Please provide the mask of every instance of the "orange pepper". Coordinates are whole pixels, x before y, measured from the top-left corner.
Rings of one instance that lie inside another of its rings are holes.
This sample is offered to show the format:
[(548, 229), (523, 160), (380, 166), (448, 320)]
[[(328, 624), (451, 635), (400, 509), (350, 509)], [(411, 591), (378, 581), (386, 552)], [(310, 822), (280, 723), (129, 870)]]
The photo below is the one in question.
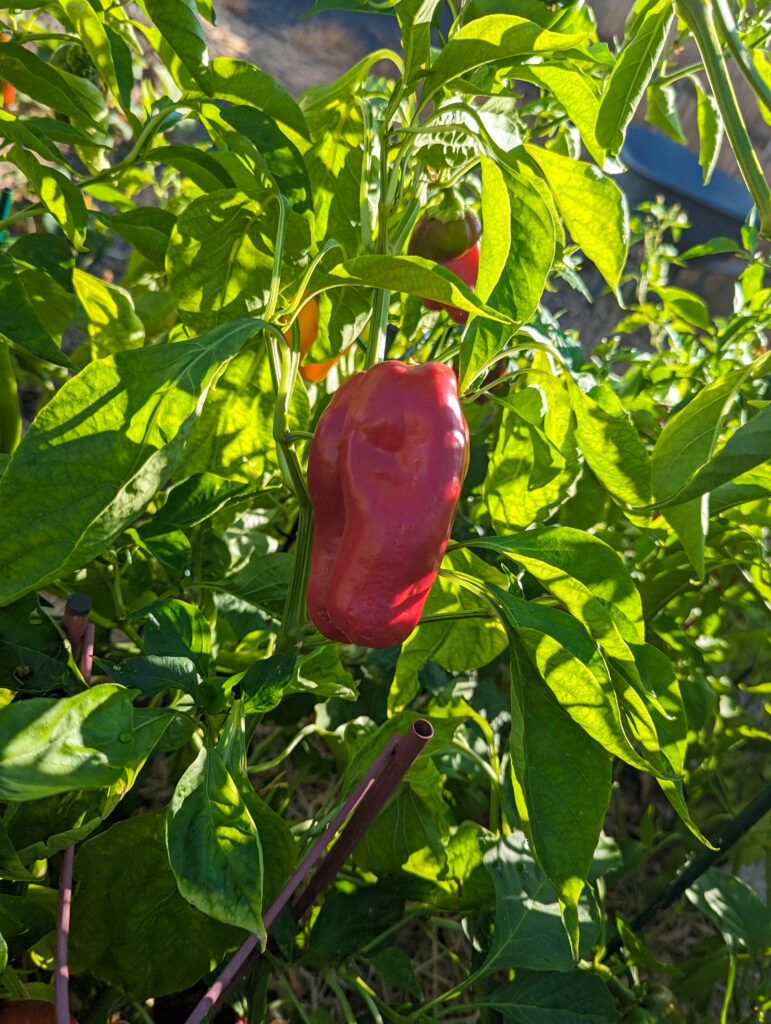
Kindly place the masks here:
[[(319, 307), (317, 299), (313, 298), (300, 308), (297, 319), (300, 339), (300, 347), (301, 359), (304, 360), (318, 335)], [(318, 383), (325, 379), (328, 374), (344, 353), (341, 353), (326, 361), (305, 363), (300, 366), (300, 375), (306, 380), (313, 383)], [(284, 332), (287, 343), (291, 345), (291, 329)], [(347, 352), (351, 346), (344, 351)]]
[[(3, 83), (2, 94), (2, 106), (7, 109), (15, 100), (16, 92), (15, 86), (7, 82)], [(0, 42), (6, 42), (10, 41), (11, 37), (9, 33), (3, 32), (0, 35)]]

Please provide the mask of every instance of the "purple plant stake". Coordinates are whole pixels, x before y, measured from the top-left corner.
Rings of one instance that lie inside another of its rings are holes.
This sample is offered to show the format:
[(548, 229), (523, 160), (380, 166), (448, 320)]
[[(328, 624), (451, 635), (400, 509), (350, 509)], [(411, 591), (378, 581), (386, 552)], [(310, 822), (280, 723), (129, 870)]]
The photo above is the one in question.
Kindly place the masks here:
[[(56, 939), (54, 984), (56, 1024), (70, 1024), (68, 988), (69, 975), (68, 960), (68, 945), (71, 911), (74, 851), (74, 845), (65, 849), (61, 868)], [(74, 594), (68, 597), (61, 625), (70, 643), (74, 658), (80, 653), (80, 670), (86, 685), (90, 685), (93, 661), (95, 626), (87, 621), (92, 604), (86, 595)]]
[[(391, 739), (287, 882), (279, 895), (263, 917), (264, 927), (269, 928), (278, 914), (287, 904), (312, 867), (320, 858), (335, 834), (351, 813), (355, 813), (299, 900), (295, 910), (296, 917), (301, 917), (312, 901), (332, 880), (398, 785), (406, 772), (433, 735), (433, 727), (426, 719), (417, 719), (412, 724), (406, 735), (396, 734)], [(251, 935), (234, 955), (188, 1017), (185, 1024), (201, 1024), (224, 995), (246, 972), (259, 955), (257, 935)]]

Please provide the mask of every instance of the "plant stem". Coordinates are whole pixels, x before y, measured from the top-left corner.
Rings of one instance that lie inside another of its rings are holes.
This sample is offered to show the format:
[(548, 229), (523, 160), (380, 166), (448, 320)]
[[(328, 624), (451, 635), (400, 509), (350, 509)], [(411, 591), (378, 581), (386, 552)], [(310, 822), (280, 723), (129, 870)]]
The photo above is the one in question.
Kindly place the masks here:
[[(688, 861), (673, 880), (652, 903), (632, 919), (629, 927), (636, 932), (652, 920), (658, 912), (669, 907), (679, 899), (690, 885), (709, 868), (720, 860), (734, 844), (756, 824), (771, 808), (771, 783), (768, 783), (725, 828), (715, 844), (715, 849), (703, 851)], [(622, 946), (621, 938), (617, 935), (607, 946), (604, 961), (618, 953)]]
[(675, 0), (675, 10), (691, 31), (699, 50), (715, 98), (720, 109), (736, 160), (757, 208), (760, 220), (760, 234), (765, 238), (771, 238), (771, 194), (748, 134), (726, 66), (716, 28), (710, 0)]
[(493, 613), (482, 609), (453, 612), (430, 614), (422, 617), (419, 621), (418, 625), (424, 625), (430, 623), (455, 620), (462, 620), (474, 618), (492, 619), (496, 617)]
[(731, 54), (745, 79), (756, 95), (759, 101), (765, 105), (767, 109), (771, 112), (771, 89), (756, 68), (739, 35), (730, 6), (725, 0), (715, 0), (715, 19), (719, 30), (726, 43)]
[(8, 343), (0, 339), (0, 452), (10, 454), (15, 450), (21, 437), (22, 429), (22, 424), (18, 398), (18, 391), (16, 379), (10, 355), (10, 349)]

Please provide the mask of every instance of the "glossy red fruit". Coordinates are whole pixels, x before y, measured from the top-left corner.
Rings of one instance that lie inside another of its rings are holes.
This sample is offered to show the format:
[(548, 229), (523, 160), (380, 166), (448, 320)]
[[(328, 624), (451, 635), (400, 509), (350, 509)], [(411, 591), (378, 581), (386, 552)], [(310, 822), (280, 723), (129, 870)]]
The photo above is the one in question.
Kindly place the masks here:
[(469, 433), (458, 398), (457, 380), (450, 366), (434, 362), (411, 366), (393, 359), (346, 379), (320, 417), (309, 453), (308, 484), (314, 512), (314, 534), (307, 602), (312, 622), (328, 639), (382, 649), (403, 641), (416, 627), (448, 542), (468, 460)]
[[(476, 284), (478, 274), (480, 250), (477, 242), (472, 248), (456, 258), (439, 263), (457, 276), (473, 290)], [(424, 299), (424, 305), (428, 308), (434, 310), (445, 309), (451, 318), (461, 324), (465, 324), (468, 318), (468, 312), (458, 308), (438, 303), (432, 300)]]
[[(453, 272), (473, 290), (476, 284), (479, 262), (479, 243), (482, 231), (481, 223), (473, 212), (453, 204), (451, 198), (448, 203), (424, 214), (418, 221), (413, 231), (408, 247), (408, 253), (431, 260)], [(444, 309), (456, 322), (464, 324), (469, 316), (466, 311), (424, 298), (424, 305), (431, 310)]]

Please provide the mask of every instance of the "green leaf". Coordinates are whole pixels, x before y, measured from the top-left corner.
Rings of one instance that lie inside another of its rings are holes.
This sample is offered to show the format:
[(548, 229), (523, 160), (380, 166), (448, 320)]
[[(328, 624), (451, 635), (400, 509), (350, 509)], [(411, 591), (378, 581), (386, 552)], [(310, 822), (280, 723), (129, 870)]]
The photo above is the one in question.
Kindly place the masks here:
[(91, 341), (92, 357), (95, 359), (142, 346), (145, 340), (144, 326), (136, 315), (132, 298), (129, 292), (119, 286), (112, 284), (76, 268), (73, 273), (73, 286), (87, 318), (87, 330)]
[(105, 114), (104, 100), (98, 87), (91, 82), (57, 68), (40, 58), (32, 51), (16, 43), (9, 42), (0, 44), (0, 78), (15, 85), (20, 92), (34, 100), (43, 107), (51, 108), (90, 129), (99, 128), (98, 122)]
[(206, 39), (194, 0), (140, 0), (146, 13), (195, 80), (208, 92), (217, 93), (216, 87), (211, 80), (211, 71), (204, 66), (207, 59)]
[(325, 965), (348, 959), (364, 947), (377, 942), (383, 932), (400, 921), (403, 915), (405, 898), (386, 883), (360, 886), (352, 892), (331, 891), (326, 897), (312, 928), (305, 951), (311, 963)]
[(94, 558), (126, 525), (138, 516), (175, 468), (217, 369), (237, 352), (259, 327), (259, 322), (239, 320), (193, 340), (127, 351), (92, 363), (62, 387), (38, 415), (22, 439), (0, 481), (0, 564), (5, 567), (0, 586), (0, 604), (5, 604)]
[(0, 254), (0, 337), (33, 356), (69, 368), (72, 364), (68, 357), (62, 353), (35, 310), (28, 297), (11, 259), (6, 254)]
[(481, 301), (487, 302), (506, 265), (511, 246), (511, 214), (510, 199), (505, 177), (496, 163), (483, 155), (480, 160), (482, 184), (482, 221), (484, 228), (481, 239), (479, 272), (474, 291)]
[(0, 800), (25, 801), (78, 789), (90, 789), (107, 786), (120, 777), (132, 749), (133, 721), (129, 692), (112, 684), (101, 684), (75, 696), (59, 700), (34, 698), (0, 708)]
[(541, 169), (552, 192), (560, 213), (573, 240), (595, 264), (612, 291), (616, 291), (626, 261), (629, 243), (629, 228), (627, 204), (623, 193), (615, 182), (592, 165), (572, 159), (542, 146), (526, 145), (525, 150)]
[(671, 0), (660, 0), (648, 8), (642, 21), (621, 52), (611, 73), (601, 100), (596, 132), (598, 145), (615, 155), (620, 152), (624, 141), (624, 133), (643, 95), (661, 54), (674, 13)]
[(170, 725), (179, 723), (178, 713), (168, 708), (134, 708), (134, 727), (131, 751), (117, 778), (105, 787), (71, 791), (45, 798), (18, 803), (6, 817), (8, 832), (19, 850), (19, 856), (27, 863), (46, 859), (89, 836), (113, 811), (134, 783), (140, 770)]
[[(352, 855), (360, 869), (379, 875), (412, 874), (411, 867), (421, 877), (435, 879), (444, 869), (446, 857), (441, 830), (434, 809), (406, 782), (368, 829)], [(376, 751), (369, 753), (369, 763), (375, 758)]]
[[(192, 330), (210, 330), (228, 320), (261, 313), (267, 303), (272, 277), (275, 241), (278, 228), (278, 201), (275, 193), (260, 192), (249, 194), (234, 190), (218, 190), (193, 200), (179, 216), (171, 234), (166, 263), (170, 286), (177, 303), (180, 317)], [(310, 231), (306, 220), (294, 212), (289, 212), (282, 270), (282, 285), (291, 288), (308, 262)]]
[(248, 776), (244, 716), (245, 708), (236, 700), (218, 742), (217, 750), (228, 773), (236, 785), (257, 830), (263, 857), (263, 905), (270, 907), (279, 894), (297, 862), (297, 848), (294, 838), (286, 821), (266, 804), (256, 793)]
[(771, 460), (771, 405), (762, 409), (734, 431), (720, 450), (695, 475), (685, 487), (669, 502), (660, 503), (659, 507), (681, 504), (708, 492), (712, 492), (744, 473)]
[(83, 844), (76, 854), (74, 866), (75, 887), (70, 944), (71, 970), (74, 974), (87, 973), (140, 1001), (189, 988), (216, 966), (227, 950), (235, 948), (245, 937), (243, 932), (224, 926), (196, 910), (180, 894), (166, 854), (163, 810), (123, 820)]
[(171, 146), (157, 146), (144, 153), (142, 159), (145, 162), (167, 165), (189, 178), (204, 192), (209, 192), (223, 188), (235, 188), (235, 183), (223, 165), (214, 155), (195, 147), (175, 144)]
[[(191, 99), (202, 99), (209, 95), (235, 104), (244, 103), (262, 110), (273, 120), (285, 125), (303, 138), (307, 138), (308, 131), (302, 111), (291, 95), (268, 74), (246, 61), (241, 61), (228, 57), (216, 57), (202, 74), (203, 84), (208, 88), (206, 93), (193, 92), (189, 94)], [(167, 0), (152, 0), (156, 5), (163, 6)]]
[(677, 107), (677, 89), (672, 85), (653, 83), (647, 87), (647, 106), (646, 121), (657, 126), (675, 141), (682, 145), (687, 145), (687, 139), (684, 134)]
[[(530, 968), (537, 971), (570, 971), (574, 964), (569, 942), (562, 924), (556, 893), (534, 861), (522, 832), (514, 832), (501, 838), (484, 856), (484, 863), (493, 878), (496, 895), (495, 929), (492, 947), (483, 965), (486, 974), (509, 968)], [(597, 937), (596, 908), (592, 903), (582, 900), (579, 909), (582, 951), (587, 951)]]
[(259, 935), (263, 946), (266, 936), (262, 921), (262, 891), (263, 857), (257, 829), (235, 783), (226, 769), (217, 751), (207, 743), (180, 780), (168, 808), (166, 833), (169, 858), (181, 895), (195, 907), (215, 919)]
[(297, 659), (297, 650), (287, 651), (256, 662), (236, 680), (242, 695), (244, 712), (248, 714), (262, 714), (274, 709), (281, 701), (286, 688), (292, 680)]
[(650, 457), (629, 417), (614, 392), (598, 386), (587, 395), (576, 386), (569, 388), (576, 421), (575, 435), (588, 465), (611, 495), (623, 505), (644, 506), (649, 503), (651, 492), (651, 474)]
[(630, 574), (618, 554), (597, 537), (574, 528), (546, 526), (537, 528), (509, 537), (473, 538), (472, 546), (487, 548), (507, 554), (525, 568), (564, 605), (567, 611), (585, 624), (591, 636), (610, 653), (622, 658), (628, 657), (628, 648), (624, 642), (644, 643), (644, 625), (640, 598)]
[[(575, 618), (549, 606), (525, 601), (494, 587), (493, 591), (509, 623), (517, 632), (531, 660), (554, 695), (567, 713), (587, 734), (608, 751), (641, 770), (657, 774), (657, 768), (634, 748), (627, 736), (623, 704), (619, 707), (617, 697), (609, 683), (607, 670), (594, 642), (581, 624)], [(654, 746), (648, 749), (641, 743), (643, 754), (654, 755), (659, 751), (652, 722), (649, 730), (654, 738)]]
[(245, 566), (226, 578), (205, 584), (213, 589), (227, 593), (264, 610), (276, 618), (281, 618), (291, 573), (292, 557), (289, 553), (273, 552), (265, 555), (257, 553), (251, 557)]
[(3, 145), (16, 143), (23, 149), (30, 150), (45, 159), (61, 166), (69, 162), (65, 156), (39, 127), (33, 120), (17, 117), (4, 110), (0, 110), (0, 135), (3, 140)]
[(715, 98), (703, 89), (700, 82), (696, 76), (692, 76), (691, 80), (696, 87), (697, 103), (697, 123), (699, 134), (699, 163), (703, 170), (703, 185), (708, 184), (717, 165), (724, 136), (724, 124), (722, 114)]
[(582, 33), (563, 34), (546, 30), (539, 25), (514, 15), (493, 14), (472, 21), (462, 27), (443, 48), (426, 76), (422, 100), (426, 102), (439, 88), (456, 78), (478, 67), (512, 58), (557, 52), (578, 47), (586, 41), (586, 35)]
[(388, 946), (366, 958), (377, 973), (387, 984), (404, 990), (412, 994), (419, 1000), (423, 998), (422, 991), (415, 975), (415, 971), (409, 956), (396, 946)]
[(568, 715), (534, 668), (520, 642), (515, 639), (511, 646), (512, 720), (510, 743), (515, 797), (521, 822), (531, 841), (533, 851), (542, 869), (558, 893), (574, 957), (578, 957), (579, 932), (578, 901), (591, 865), (609, 803), (611, 791), (611, 756)]
[(104, 26), (110, 49), (110, 54), (115, 73), (118, 90), (116, 98), (124, 110), (130, 110), (131, 102), (131, 97), (134, 81), (132, 51), (121, 35), (108, 25)]
[(319, 697), (332, 697), (348, 700), (355, 700), (358, 694), (355, 681), (352, 675), (342, 664), (337, 644), (326, 644), (298, 657), (292, 680), (286, 689), (286, 693), (309, 693)]
[(139, 690), (144, 696), (153, 697), (167, 689), (180, 689), (189, 694), (194, 695), (200, 680), (200, 674), (193, 660), (189, 657), (151, 655), (147, 656), (128, 658), (116, 666), (100, 659), (95, 659), (96, 663), (110, 678), (126, 687)]
[(221, 110), (222, 119), (255, 146), (260, 158), (264, 161), (275, 188), (289, 199), (295, 212), (301, 214), (313, 210), (311, 185), (302, 155), (298, 149), (278, 128), (273, 120), (255, 107), (247, 106), (234, 106)]
[[(667, 762), (678, 775), (683, 771), (687, 747), (688, 723), (679, 684), (672, 665), (666, 654), (649, 644), (634, 647), (635, 659), (641, 676), (649, 688), (655, 692), (663, 710), (668, 717), (654, 708), (653, 713), (654, 724), (660, 741), (661, 751)], [(658, 783), (683, 822), (697, 839), (708, 847), (713, 848), (692, 819), (685, 800), (682, 779), (659, 779)]]
[(557, 231), (551, 196), (545, 183), (524, 164), (519, 162), (515, 167), (507, 165), (505, 171), (509, 194), (511, 217), (510, 233), (511, 245), (503, 272), (489, 299), (489, 305), (522, 324), (529, 320), (538, 307), (555, 254)]
[[(752, 366), (737, 369), (718, 378), (699, 392), (684, 408), (669, 419), (657, 440), (653, 451), (651, 464), (653, 497), (656, 503), (668, 501), (678, 496), (695, 472), (709, 460), (715, 448), (723, 420), (744, 380), (752, 371)], [(704, 550), (708, 519), (708, 503), (706, 498), (695, 499), (668, 509), (665, 515), (683, 544), (690, 562), (702, 578), (704, 571)]]
[(269, 488), (256, 491), (246, 483), (226, 478), (213, 473), (194, 474), (165, 493), (166, 501), (152, 519), (153, 527), (187, 528), (199, 525), (223, 509), (248, 502), (251, 507), (270, 507), (274, 491)]
[(107, 84), (116, 100), (123, 102), (113, 61), (112, 50), (105, 26), (92, 6), (85, 0), (61, 0), (62, 7), (66, 15), (72, 23), (82, 45), (91, 58), (103, 81)]
[(483, 304), (469, 287), (451, 272), (431, 261), (415, 256), (391, 256), (367, 255), (345, 261), (320, 281), (316, 282), (316, 288), (321, 288), (350, 283), (376, 288), (416, 295), (505, 322), (507, 317)]
[(53, 913), (28, 896), (0, 893), (0, 932), (8, 945), (7, 954), (12, 958), (16, 958), (29, 949), (45, 935), (56, 930), (56, 919)]
[[(250, 349), (235, 357), (218, 379), (192, 432), (179, 467), (180, 477), (211, 472), (227, 477), (243, 486), (261, 485), (266, 473), (275, 461), (275, 444), (272, 438), (272, 426), (275, 400), (270, 379), (270, 372), (265, 345), (256, 353)], [(303, 389), (296, 384), (295, 394), (304, 394)]]
[(13, 604), (0, 609), (0, 677), (4, 688), (32, 693), (42, 693), (59, 689), (72, 693), (82, 689), (83, 682), (62, 635), (52, 619), (42, 611), (36, 595), (28, 595)]
[(88, 223), (88, 212), (81, 192), (64, 174), (50, 167), (40, 164), (34, 156), (15, 144), (8, 155), (28, 180), (30, 189), (39, 196), (41, 201), (56, 220), (77, 249), (84, 250), (86, 230)]
[(320, 242), (333, 238), (343, 246), (349, 258), (358, 255), (362, 248), (361, 215), (361, 186), (364, 175), (366, 136), (360, 93), (373, 64), (379, 60), (390, 59), (400, 67), (401, 60), (389, 50), (379, 50), (369, 54), (336, 81), (328, 85), (312, 87), (302, 95), (300, 102), (313, 145), (303, 154), (313, 190), (316, 240)]
[(478, 1001), (474, 1001), (470, 1006), (497, 1011), (506, 1024), (614, 1024), (619, 1019), (610, 994), (600, 978), (584, 970), (560, 971), (562, 972), (518, 969), (514, 981), (502, 984)]
[[(401, 710), (409, 704), (419, 691), (418, 672), (431, 659), (450, 672), (463, 672), (486, 665), (506, 647), (506, 638), (497, 619), (469, 618), (421, 624), (402, 645), (388, 699), (388, 705), (391, 712)], [(451, 580), (439, 577), (433, 586), (424, 609), (423, 615), (485, 610), (489, 608), (483, 600)], [(445, 556), (442, 567), (466, 573), (476, 578), (505, 585), (505, 576), (465, 549), (460, 549)]]
[(402, 34), (402, 43), (405, 55), (405, 63), (403, 76), (406, 81), (421, 67), (427, 65), (430, 55), (431, 33), (432, 21), (437, 17), (437, 9), (442, 6), (444, 0), (399, 0), (395, 7), (395, 11)]
[(727, 874), (714, 866), (706, 871), (690, 885), (685, 894), (688, 898), (719, 929), (728, 948), (734, 955), (745, 951), (754, 956), (761, 956), (771, 943), (771, 924), (767, 907), (750, 886), (737, 877)]
[[(577, 127), (584, 145), (594, 160), (601, 167), (605, 166), (606, 150), (599, 146), (595, 137), (595, 126), (598, 122), (600, 101), (593, 78), (582, 73), (575, 65), (562, 66), (555, 62), (528, 66), (527, 71), (537, 82), (548, 89), (565, 109), (571, 120)], [(521, 74), (518, 69), (515, 74)]]
[(4, 823), (0, 821), (0, 879), (15, 881), (31, 882), (34, 876), (27, 871), (13, 846)]
[[(65, 239), (58, 235), (44, 232), (35, 232), (30, 234), (18, 236), (5, 251), (6, 255), (24, 267), (41, 271), (50, 277), (66, 291), (73, 292), (73, 285), (72, 281), (75, 262), (71, 248)], [(6, 322), (5, 314), (2, 322)]]
[(197, 607), (181, 600), (167, 599), (153, 603), (147, 614), (147, 621), (144, 632), (144, 650), (147, 655), (190, 657), (203, 676), (207, 673), (211, 659), (211, 630), (207, 619)]
[(498, 402), (504, 407), (494, 447), (490, 453), (488, 472), (483, 484), (482, 493), (495, 529), (499, 533), (525, 528), (534, 522), (545, 519), (566, 497), (578, 470), (570, 405), (564, 380), (539, 370), (531, 370), (527, 376), (527, 387)]
[(113, 215), (102, 214), (101, 219), (118, 235), (130, 243), (137, 251), (160, 269), (164, 267), (171, 232), (176, 221), (175, 216), (169, 211), (158, 207), (142, 206), (135, 209)]

